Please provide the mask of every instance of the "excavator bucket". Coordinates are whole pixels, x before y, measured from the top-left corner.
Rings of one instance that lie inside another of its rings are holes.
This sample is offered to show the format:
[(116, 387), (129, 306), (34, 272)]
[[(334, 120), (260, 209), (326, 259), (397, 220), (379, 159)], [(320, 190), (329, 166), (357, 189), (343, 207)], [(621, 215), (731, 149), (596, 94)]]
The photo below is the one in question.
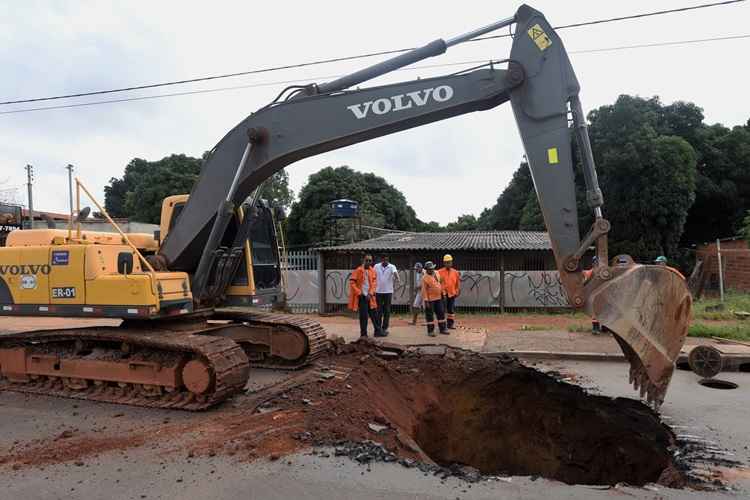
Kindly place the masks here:
[(668, 267), (651, 265), (630, 264), (608, 268), (612, 277), (607, 280), (594, 279), (586, 286), (587, 298), (585, 305), (586, 312), (612, 331), (630, 364), (630, 380), (636, 390), (640, 389), (641, 396), (646, 396), (648, 401), (658, 407), (663, 401), (680, 351), (688, 331), (692, 301), (686, 282), (682, 276)]

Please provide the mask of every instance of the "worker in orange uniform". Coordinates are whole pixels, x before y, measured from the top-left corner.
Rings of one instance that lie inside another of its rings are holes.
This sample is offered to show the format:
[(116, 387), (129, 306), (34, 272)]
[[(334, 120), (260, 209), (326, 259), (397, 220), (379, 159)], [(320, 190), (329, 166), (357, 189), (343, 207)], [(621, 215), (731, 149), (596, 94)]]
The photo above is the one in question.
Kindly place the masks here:
[(435, 337), (435, 318), (436, 316), (440, 334), (448, 334), (443, 306), (442, 295), (442, 287), (440, 283), (438, 274), (433, 263), (429, 261), (424, 264), (425, 275), (422, 278), (422, 294), (424, 305), (427, 327), (428, 336)]
[(374, 336), (379, 337), (383, 336), (379, 324), (379, 317), (377, 313), (376, 291), (377, 287), (377, 280), (376, 273), (372, 266), (373, 260), (371, 255), (365, 255), (363, 259), (363, 263), (352, 272), (349, 282), (350, 286), (349, 291), (349, 298), (348, 309), (359, 312), (360, 334), (361, 337), (367, 337), (367, 329), (368, 315), (374, 326)]
[[(593, 274), (596, 267), (598, 263), (598, 257), (593, 255), (592, 262), (592, 267), (589, 269), (583, 271), (584, 284), (593, 278)], [(595, 316), (592, 316), (592, 334), (597, 335), (607, 331), (605, 327), (602, 326)]]
[(654, 262), (655, 264), (656, 265), (665, 267), (676, 274), (684, 280), (686, 280), (684, 276), (680, 271), (675, 268), (668, 265), (668, 261), (666, 257), (662, 255), (656, 258)]
[(460, 274), (457, 270), (453, 268), (453, 259), (450, 254), (446, 254), (443, 258), (444, 267), (438, 271), (443, 290), (443, 295), (445, 302), (445, 306), (447, 314), (447, 327), (450, 329), (455, 329), (455, 302), (460, 293)]

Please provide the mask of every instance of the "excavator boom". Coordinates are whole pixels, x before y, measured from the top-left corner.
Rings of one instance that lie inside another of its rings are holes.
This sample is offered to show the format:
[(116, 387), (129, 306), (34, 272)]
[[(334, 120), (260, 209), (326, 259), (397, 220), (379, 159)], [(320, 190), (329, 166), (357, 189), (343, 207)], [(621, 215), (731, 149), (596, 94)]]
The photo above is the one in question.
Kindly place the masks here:
[[(283, 100), (277, 100), (241, 121), (213, 149), (176, 227), (172, 229), (160, 249), (159, 256), (167, 269), (194, 272), (194, 294), (201, 299), (201, 284), (210, 280), (215, 253), (235, 206), (275, 172), (299, 159), (461, 114), (493, 108), (505, 102), (511, 102), (562, 281), (571, 304), (598, 319), (614, 332), (631, 364), (631, 379), (656, 405), (662, 401), (687, 330), (691, 303), (685, 282), (665, 267), (637, 265), (627, 258), (625, 264), (609, 265), (607, 251), (608, 221), (602, 216), (603, 197), (599, 187), (583, 109), (579, 97), (580, 86), (561, 40), (541, 13), (523, 4), (512, 17), (445, 41), (441, 39), (331, 82), (299, 87)], [(355, 90), (349, 88), (422, 59), (442, 54), (449, 47), (511, 24), (516, 24), (510, 58), (452, 75)], [(586, 198), (596, 220), (582, 240), (579, 230), (571, 149), (573, 138), (578, 145), (586, 187)], [(581, 258), (595, 244), (599, 259), (592, 279), (585, 282)], [(216, 212), (205, 211), (206, 207), (219, 207)]]

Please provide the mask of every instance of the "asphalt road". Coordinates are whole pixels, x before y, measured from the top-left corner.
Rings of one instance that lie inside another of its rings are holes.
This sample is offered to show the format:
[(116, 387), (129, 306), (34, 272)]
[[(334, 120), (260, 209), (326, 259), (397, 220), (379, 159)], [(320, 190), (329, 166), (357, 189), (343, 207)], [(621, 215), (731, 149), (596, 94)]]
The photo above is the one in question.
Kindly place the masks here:
[[(191, 436), (160, 438), (158, 428), (166, 420), (173, 422), (196, 418), (211, 419), (211, 413), (168, 412), (0, 392), (0, 454), (5, 454), (10, 447), (56, 437), (63, 429), (73, 429), (77, 432), (125, 435), (132, 429), (153, 425), (155, 431), (152, 439), (135, 448), (101, 453), (82, 460), (14, 470), (8, 466), (0, 466), (0, 499), (38, 499), (61, 498), (109, 499), (179, 498), (183, 499), (288, 498), (370, 499), (385, 498), (611, 498), (614, 493), (640, 498), (745, 498), (750, 490), (750, 475), (732, 481), (733, 492), (679, 491), (661, 487), (604, 489), (600, 487), (569, 486), (553, 481), (517, 477), (472, 484), (453, 478), (444, 480), (395, 464), (373, 464), (370, 468), (341, 457), (322, 457), (304, 452), (274, 461), (262, 459), (249, 463), (222, 456), (187, 458), (174, 443)], [(739, 462), (750, 463), (750, 428), (748, 424), (750, 395), (750, 374), (730, 373), (721, 377), (739, 384), (739, 389), (725, 391), (701, 387), (692, 373), (677, 371), (662, 412), (679, 434), (688, 434), (713, 443)], [(546, 363), (544, 367), (575, 376), (577, 382), (608, 395), (633, 397), (628, 383), (625, 363), (587, 362)], [(284, 377), (271, 372), (256, 372), (253, 384), (255, 389)]]

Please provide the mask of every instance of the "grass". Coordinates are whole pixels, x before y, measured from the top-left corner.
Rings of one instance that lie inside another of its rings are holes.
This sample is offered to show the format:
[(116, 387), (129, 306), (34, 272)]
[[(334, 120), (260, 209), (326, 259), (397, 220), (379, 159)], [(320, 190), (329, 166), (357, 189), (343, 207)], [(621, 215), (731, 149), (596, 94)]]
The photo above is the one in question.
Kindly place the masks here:
[(592, 326), (590, 323), (586, 324), (574, 323), (567, 326), (567, 331), (571, 333), (590, 333), (592, 330)]
[(689, 337), (719, 337), (736, 340), (746, 341), (750, 341), (750, 323), (722, 324), (712, 324), (700, 322), (695, 322), (690, 325), (688, 333)]
[(547, 331), (556, 329), (552, 326), (548, 325), (532, 325), (524, 324), (520, 326), (519, 331)]
[(750, 312), (750, 294), (731, 291), (725, 294), (724, 308), (720, 310), (710, 310), (720, 304), (719, 298), (706, 298), (696, 301), (693, 305), (693, 319), (698, 320), (737, 320), (733, 311), (743, 311)]

